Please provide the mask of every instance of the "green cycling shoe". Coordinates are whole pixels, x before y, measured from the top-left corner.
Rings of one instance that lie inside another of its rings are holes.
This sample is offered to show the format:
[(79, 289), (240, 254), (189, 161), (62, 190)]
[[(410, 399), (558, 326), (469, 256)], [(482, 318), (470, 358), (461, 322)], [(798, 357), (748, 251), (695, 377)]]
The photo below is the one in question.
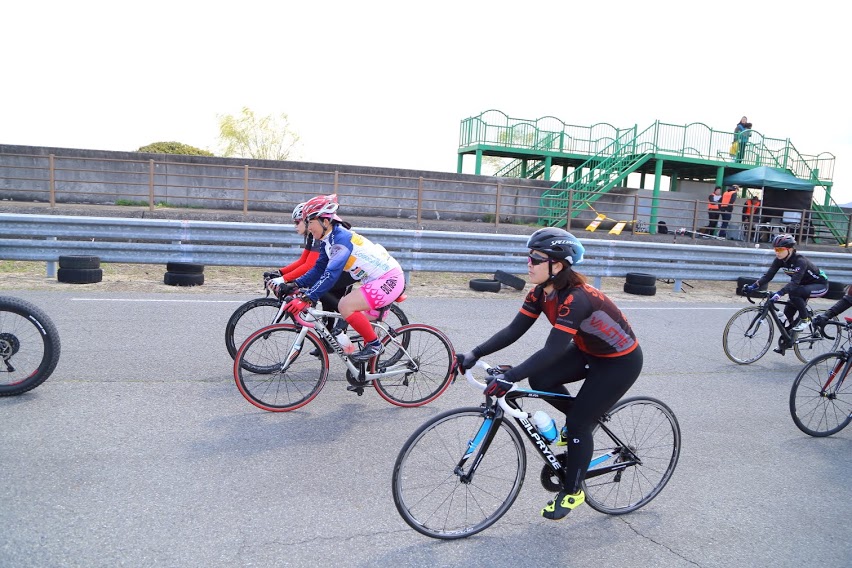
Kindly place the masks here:
[(581, 490), (574, 494), (570, 494), (564, 491), (560, 491), (553, 500), (548, 502), (547, 506), (541, 511), (541, 515), (545, 518), (551, 520), (561, 520), (566, 516), (574, 509), (585, 502), (585, 493)]

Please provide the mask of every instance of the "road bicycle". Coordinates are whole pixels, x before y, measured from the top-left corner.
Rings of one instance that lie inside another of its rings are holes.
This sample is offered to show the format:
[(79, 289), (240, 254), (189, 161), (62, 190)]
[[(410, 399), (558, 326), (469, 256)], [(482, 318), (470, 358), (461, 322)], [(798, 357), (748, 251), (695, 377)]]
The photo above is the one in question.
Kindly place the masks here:
[[(852, 420), (852, 379), (849, 372), (852, 367), (852, 318), (846, 316), (844, 324), (838, 321), (830, 321), (825, 324), (837, 326), (837, 338), (843, 337), (843, 348), (831, 353), (827, 353), (815, 358), (800, 371), (794, 382), (790, 392), (789, 407), (793, 421), (801, 431), (811, 436), (820, 437), (828, 436), (843, 430)], [(822, 331), (827, 338), (833, 339)]]
[[(238, 349), (249, 336), (260, 328), (270, 325), (284, 322), (288, 319), (295, 324), (290, 314), (284, 310), (284, 303), (281, 298), (274, 295), (270, 298), (268, 289), (266, 289), (266, 297), (249, 300), (237, 308), (230, 317), (226, 325), (225, 334), (225, 341), (228, 352), (233, 360), (236, 356)], [(386, 328), (395, 329), (409, 323), (408, 318), (399, 305), (399, 300), (391, 304), (384, 315), (383, 324)]]
[(58, 330), (48, 316), (35, 305), (20, 298), (5, 296), (0, 296), (0, 396), (18, 395), (35, 388), (47, 380), (54, 370), (58, 362), (60, 354), (60, 342)]
[[(520, 492), (525, 476), (527, 461), (522, 432), (544, 462), (539, 479), (545, 490), (553, 493), (562, 490), (565, 454), (557, 455), (531, 421), (531, 414), (522, 410), (522, 401), (526, 398), (548, 401), (574, 398), (569, 395), (521, 389), (516, 384), (505, 396), (495, 400), (487, 396), (483, 405), (455, 409), (439, 414), (419, 427), (404, 444), (395, 463), (392, 476), (392, 491), (396, 508), (406, 523), (421, 534), (438, 539), (458, 539), (473, 535), (491, 526), (508, 511)], [(600, 419), (594, 433), (594, 454), (582, 487), (588, 504), (599, 512), (615, 515), (629, 513), (647, 504), (663, 489), (674, 471), (680, 454), (681, 436), (678, 421), (669, 407), (656, 399), (640, 396), (621, 400)], [(469, 384), (482, 391), (486, 387), (468, 370), (465, 375)], [(489, 371), (493, 367), (481, 361), (477, 365)]]
[[(455, 352), (449, 339), (436, 328), (422, 324), (409, 324), (394, 328), (385, 325), (380, 321), (370, 322), (384, 347), (382, 353), (366, 362), (353, 362), (326, 326), (326, 322), (342, 319), (342, 314), (308, 307), (302, 314), (295, 316), (296, 324), (275, 324), (261, 328), (250, 335), (237, 352), (233, 369), (238, 389), (249, 402), (262, 409), (275, 412), (290, 411), (304, 406), (317, 396), (327, 381), (329, 370), (329, 353), (336, 353), (346, 367), (347, 389), (361, 396), (366, 388), (372, 386), (386, 401), (401, 407), (422, 406), (439, 397), (448, 387), (454, 377)], [(352, 331), (348, 337), (356, 349), (364, 347), (363, 339)]]
[[(780, 334), (778, 346), (785, 349), (792, 347), (799, 360), (806, 363), (823, 354), (836, 350), (840, 338), (832, 340), (824, 338), (812, 323), (803, 332), (792, 332), (787, 329), (779, 314), (779, 305), (784, 306), (790, 303), (786, 301), (774, 301), (764, 292), (765, 297), (758, 305), (746, 307), (735, 313), (728, 322), (723, 333), (723, 349), (728, 358), (737, 364), (749, 364), (758, 360), (766, 354), (772, 344), (776, 326)], [(815, 315), (820, 314), (824, 310), (814, 311), (807, 305), (808, 316), (812, 322)], [(751, 304), (756, 304), (747, 292), (746, 297)]]

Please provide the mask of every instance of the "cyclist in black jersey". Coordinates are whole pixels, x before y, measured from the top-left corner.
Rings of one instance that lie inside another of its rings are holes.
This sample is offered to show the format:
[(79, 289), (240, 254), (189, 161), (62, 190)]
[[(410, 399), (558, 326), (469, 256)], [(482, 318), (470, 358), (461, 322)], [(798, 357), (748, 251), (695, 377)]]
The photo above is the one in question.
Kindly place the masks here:
[[(793, 324), (797, 312), (799, 321), (789, 330), (798, 332), (803, 331), (809, 324), (806, 303), (809, 298), (822, 297), (828, 292), (828, 277), (809, 260), (797, 252), (795, 248), (796, 243), (794, 237), (789, 234), (780, 234), (773, 239), (773, 245), (776, 256), (766, 273), (754, 283), (742, 288), (747, 292), (751, 292), (772, 281), (779, 269), (791, 277), (790, 282), (774, 294), (769, 293), (772, 300), (776, 301), (786, 294), (790, 295), (790, 303), (784, 308), (784, 313), (789, 325)], [(781, 345), (776, 351), (783, 354), (785, 346)]]
[(522, 363), (489, 379), (486, 394), (502, 397), (517, 381), (528, 378), (531, 389), (547, 392), (567, 393), (566, 384), (586, 379), (573, 401), (551, 403), (567, 417), (558, 444), (567, 446), (563, 488), (541, 513), (546, 519), (559, 520), (586, 500), (580, 486), (589, 465), (593, 451), (593, 431), (598, 419), (626, 393), (640, 374), (643, 364), (643, 355), (632, 329), (623, 314), (605, 294), (587, 284), (584, 276), (572, 268), (583, 260), (584, 246), (570, 233), (558, 228), (544, 228), (535, 232), (527, 241), (529, 281), (535, 286), (527, 295), (519, 312), (509, 325), (469, 352), (457, 357), (462, 371), (473, 366), (479, 358), (509, 346), (528, 331), (542, 313), (553, 326), (544, 345)]
[(844, 296), (841, 298), (832, 306), (824, 312), (814, 317), (813, 323), (818, 328), (822, 329), (827, 321), (844, 312), (852, 306), (852, 285), (848, 285), (844, 292)]

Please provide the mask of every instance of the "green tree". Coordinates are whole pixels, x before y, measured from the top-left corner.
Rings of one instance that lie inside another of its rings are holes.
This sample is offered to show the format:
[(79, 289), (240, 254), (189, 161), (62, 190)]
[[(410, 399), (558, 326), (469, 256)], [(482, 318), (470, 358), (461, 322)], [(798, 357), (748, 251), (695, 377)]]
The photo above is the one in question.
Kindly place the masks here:
[(238, 157), (273, 160), (288, 160), (300, 138), (298, 134), (291, 128), (287, 114), (273, 115), (258, 117), (249, 107), (244, 107), (238, 116), (228, 114), (219, 116), (219, 139), (222, 149), (222, 155), (226, 157)]
[(215, 156), (211, 152), (178, 142), (155, 142), (139, 148), (138, 152), (171, 154), (204, 156)]

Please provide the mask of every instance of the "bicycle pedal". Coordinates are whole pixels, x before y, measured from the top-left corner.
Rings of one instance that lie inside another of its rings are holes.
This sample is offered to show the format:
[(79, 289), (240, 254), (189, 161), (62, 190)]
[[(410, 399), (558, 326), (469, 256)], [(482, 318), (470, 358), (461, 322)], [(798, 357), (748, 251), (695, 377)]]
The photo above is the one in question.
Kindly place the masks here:
[(351, 386), (347, 386), (347, 390), (351, 392), (355, 392), (358, 396), (362, 396), (364, 392), (364, 388), (359, 386), (349, 385)]

